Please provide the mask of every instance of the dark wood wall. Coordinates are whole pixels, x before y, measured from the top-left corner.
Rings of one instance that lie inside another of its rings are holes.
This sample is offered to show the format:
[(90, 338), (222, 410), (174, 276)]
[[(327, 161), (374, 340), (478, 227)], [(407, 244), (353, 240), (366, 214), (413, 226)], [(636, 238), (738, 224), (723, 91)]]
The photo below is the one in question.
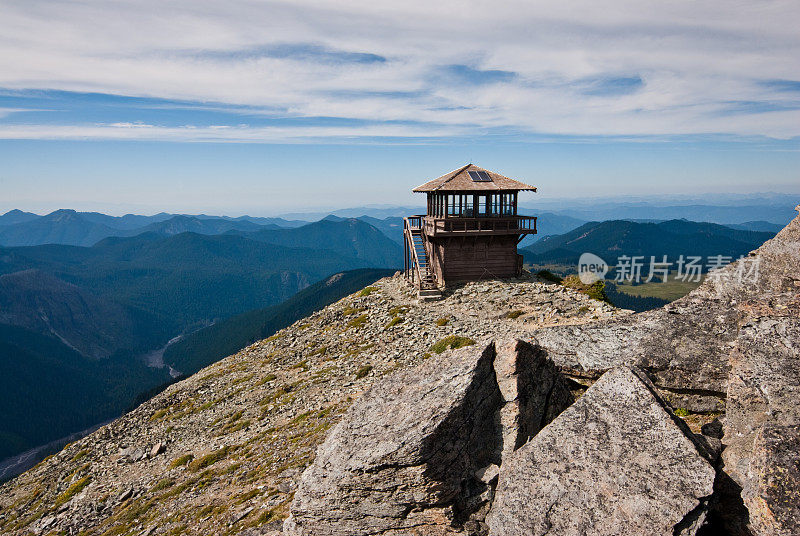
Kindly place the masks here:
[(431, 239), (429, 252), (432, 252), (431, 265), (438, 281), (450, 282), (483, 279), (506, 278), (518, 275), (518, 267), (517, 238), (515, 234), (506, 236), (439, 238)]

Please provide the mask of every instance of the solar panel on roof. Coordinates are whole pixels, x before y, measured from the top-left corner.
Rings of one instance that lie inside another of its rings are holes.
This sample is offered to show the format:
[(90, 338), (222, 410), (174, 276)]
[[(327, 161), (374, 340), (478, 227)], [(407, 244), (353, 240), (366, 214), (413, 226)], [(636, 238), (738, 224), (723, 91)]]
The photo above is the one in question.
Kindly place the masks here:
[(492, 182), (492, 180), (488, 173), (484, 171), (468, 171), (468, 173), (473, 182)]

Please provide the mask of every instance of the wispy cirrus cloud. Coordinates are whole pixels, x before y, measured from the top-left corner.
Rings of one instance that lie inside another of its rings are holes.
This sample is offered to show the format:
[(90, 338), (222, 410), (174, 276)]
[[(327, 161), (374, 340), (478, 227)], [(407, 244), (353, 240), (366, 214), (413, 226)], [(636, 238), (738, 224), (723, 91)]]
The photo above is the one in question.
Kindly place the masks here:
[[(602, 5), (592, 2), (432, 3), (416, 1), (386, 4), (362, 0), (269, 2), (189, 0), (176, 2), (5, 2), (0, 37), (0, 108), (1, 138), (150, 139), (181, 141), (287, 141), (329, 139), (425, 139), (507, 132), (524, 135), (635, 136), (729, 135), (792, 138), (800, 136), (800, 38), (793, 21), (800, 18), (800, 5), (790, 1), (644, 4), (628, 0)], [(32, 114), (21, 111), (35, 108), (52, 111)]]

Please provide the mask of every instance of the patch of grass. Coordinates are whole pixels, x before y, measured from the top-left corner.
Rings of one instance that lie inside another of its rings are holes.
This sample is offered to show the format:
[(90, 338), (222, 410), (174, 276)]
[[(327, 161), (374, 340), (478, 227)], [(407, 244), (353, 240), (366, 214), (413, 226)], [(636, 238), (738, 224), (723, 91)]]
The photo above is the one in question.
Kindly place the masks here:
[(687, 409), (681, 407), (674, 409), (674, 414), (679, 417), (688, 417), (690, 413)]
[(359, 297), (365, 297), (378, 290), (378, 288), (373, 286), (368, 286), (361, 290), (359, 294)]
[(390, 315), (393, 317), (403, 314), (404, 314), (408, 311), (409, 307), (404, 305), (405, 306), (398, 306), (394, 307), (389, 310)]
[(241, 383), (249, 381), (254, 377), (254, 373), (251, 373), (247, 375), (236, 379), (231, 382), (231, 385), (235, 385)]
[(347, 325), (348, 328), (361, 327), (367, 322), (368, 318), (366, 314), (363, 314), (349, 321)]
[(448, 325), (450, 321), (448, 318), (438, 318), (435, 323), (438, 327), (442, 327)]
[(229, 434), (240, 430), (248, 427), (251, 423), (250, 419), (240, 420), (235, 422), (229, 423), (224, 426), (222, 430), (222, 434)]
[(226, 446), (222, 448), (212, 452), (200, 458), (192, 460), (188, 465), (188, 469), (193, 472), (195, 472), (208, 467), (227, 457), (230, 448)]
[(175, 497), (179, 495), (190, 487), (193, 482), (186, 482), (188, 483), (183, 483), (171, 489), (162, 495), (159, 499), (164, 500)]
[(373, 367), (370, 365), (366, 365), (359, 368), (356, 373), (355, 376), (356, 379), (360, 379), (366, 376), (372, 371)]
[(351, 316), (358, 313), (363, 310), (361, 308), (357, 308), (350, 306), (348, 306), (343, 309), (342, 313), (346, 316)]
[(257, 527), (272, 520), (276, 516), (272, 510), (266, 510), (261, 513), (258, 517), (251, 525), (253, 527)]
[(91, 480), (90, 476), (85, 476), (72, 484), (60, 495), (55, 499), (54, 507), (58, 508), (72, 499), (76, 495), (82, 491), (89, 484)]
[(73, 457), (71, 461), (75, 462), (89, 455), (91, 450), (87, 449), (83, 449), (76, 453)]
[(254, 489), (250, 491), (243, 494), (239, 496), (235, 502), (235, 504), (239, 505), (261, 494), (261, 490), (257, 489)]
[(512, 319), (516, 319), (523, 315), (525, 311), (519, 310), (514, 310), (512, 311), (511, 311), (506, 314), (506, 318)]
[(152, 422), (157, 421), (161, 419), (168, 414), (166, 409), (161, 409), (154, 412), (154, 414), (148, 419)]
[(583, 313), (587, 312), (589, 311), (589, 307), (585, 305), (580, 307), (579, 306), (578, 312)]
[(306, 420), (310, 417), (311, 417), (314, 412), (312, 411), (309, 411), (302, 413), (293, 418), (291, 422), (294, 424), (297, 424), (302, 422)]
[(309, 355), (313, 357), (314, 356), (324, 356), (327, 352), (328, 348), (325, 346), (323, 346), (311, 352)]
[(391, 319), (385, 327), (385, 329), (389, 329), (400, 323), (404, 322), (404, 317), (400, 316), (396, 316)]
[(258, 386), (263, 385), (270, 382), (275, 380), (277, 377), (277, 375), (273, 373), (270, 373), (260, 379), (255, 385)]
[(86, 463), (81, 466), (75, 469), (68, 475), (63, 479), (65, 480), (70, 480), (76, 475), (90, 468), (90, 463)]
[(469, 338), (455, 335), (451, 335), (440, 340), (435, 343), (430, 347), (430, 351), (437, 354), (440, 354), (449, 349), (456, 349), (476, 344), (476, 341)]
[(610, 302), (605, 292), (605, 282), (601, 280), (588, 285), (581, 282), (577, 275), (569, 275), (563, 279), (562, 284), (565, 287), (574, 289), (589, 296), (590, 298), (608, 303)]
[(175, 481), (170, 478), (165, 478), (158, 481), (149, 491), (154, 492), (160, 491), (168, 488), (174, 485)]
[(301, 369), (302, 372), (307, 372), (310, 368), (307, 360), (303, 360), (291, 366), (292, 369)]
[(179, 536), (184, 533), (188, 529), (188, 525), (186, 524), (182, 524), (180, 525), (175, 527), (169, 531), (168, 536)]
[(195, 457), (191, 454), (186, 454), (175, 459), (171, 462), (169, 468), (172, 469), (182, 466), (184, 466), (191, 462)]

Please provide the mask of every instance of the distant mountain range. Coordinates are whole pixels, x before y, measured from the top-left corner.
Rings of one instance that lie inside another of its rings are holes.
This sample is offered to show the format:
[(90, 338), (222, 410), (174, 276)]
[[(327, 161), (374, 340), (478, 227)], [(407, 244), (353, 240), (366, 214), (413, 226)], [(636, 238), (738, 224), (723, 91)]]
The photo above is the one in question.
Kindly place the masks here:
[(657, 223), (645, 223), (622, 220), (587, 223), (564, 234), (545, 237), (530, 246), (520, 250), (526, 262), (537, 264), (577, 264), (580, 255), (586, 251), (600, 256), (610, 264), (614, 264), (620, 255), (654, 257), (660, 259), (665, 255), (674, 261), (681, 255), (706, 257), (714, 254), (735, 257), (745, 255), (773, 236), (775, 232), (763, 232), (737, 229), (712, 223), (701, 223), (684, 220), (673, 220)]
[[(260, 317), (259, 330), (290, 320), (295, 309), (307, 314), (319, 303), (343, 296), (370, 277), (369, 272), (332, 279), (330, 275), (365, 268), (382, 268), (381, 275), (402, 266), (402, 247), (369, 224), (357, 219), (327, 220), (292, 228), (232, 219), (176, 216), (146, 224), (144, 232), (114, 229), (99, 218), (65, 210), (43, 217), (30, 218), (24, 214), (11, 214), (5, 219), (17, 222), (1, 228), (19, 230), (22, 225), (41, 238), (87, 243), (112, 231), (118, 236), (105, 236), (91, 246), (52, 244), (0, 248), (0, 398), (0, 458), (87, 427), (120, 413), (143, 393), (171, 381), (167, 368), (151, 368), (150, 356), (161, 355), (171, 338), (252, 310), (247, 326)], [(220, 326), (241, 326), (213, 330), (227, 344), (238, 344), (243, 333), (240, 320)], [(172, 349), (174, 364), (190, 367), (203, 357), (184, 356)], [(329, 284), (286, 302), (300, 291), (326, 278)], [(189, 334), (182, 349), (194, 339)], [(283, 308), (269, 309), (284, 302)]]
[(751, 194), (745, 195), (717, 194), (703, 197), (679, 196), (654, 196), (642, 198), (604, 198), (546, 199), (522, 202), (520, 206), (523, 211), (549, 212), (586, 221), (633, 220), (666, 221), (676, 219), (684, 219), (722, 224), (743, 224), (747, 222), (762, 221), (778, 225), (782, 229), (796, 214), (793, 208), (800, 203), (800, 194)]

